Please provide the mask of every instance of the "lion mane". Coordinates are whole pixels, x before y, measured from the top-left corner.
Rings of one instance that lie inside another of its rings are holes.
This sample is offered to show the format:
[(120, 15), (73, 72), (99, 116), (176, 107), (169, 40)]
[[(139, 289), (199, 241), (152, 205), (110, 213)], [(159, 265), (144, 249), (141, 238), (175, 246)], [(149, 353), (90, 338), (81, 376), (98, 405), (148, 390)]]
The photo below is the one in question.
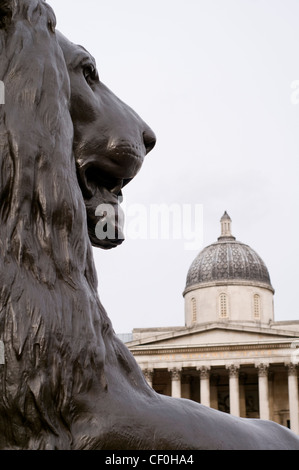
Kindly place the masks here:
[(97, 293), (97, 278), (92, 256), (92, 247), (88, 234), (86, 209), (77, 176), (73, 150), (74, 130), (70, 112), (70, 80), (64, 56), (55, 32), (55, 15), (44, 0), (0, 0), (0, 63), (1, 79), (5, 84), (5, 106), (0, 106), (0, 337), (5, 349), (5, 364), (0, 366), (0, 449), (59, 449), (64, 450), (116, 449), (121, 450), (156, 449), (285, 448), (299, 449), (298, 438), (285, 428), (275, 424), (239, 419), (189, 401), (160, 396), (149, 387), (132, 355), (115, 334)]
[(70, 88), (64, 58), (54, 34), (55, 16), (47, 4), (37, 0), (16, 2), (7, 30), (1, 30), (1, 69), (6, 87), (6, 105), (0, 107), (0, 142), (1, 164), (0, 213), (1, 234), (0, 249), (0, 337), (5, 343), (5, 366), (0, 371), (1, 398), (0, 448), (10, 447), (37, 448), (70, 447), (70, 429), (69, 418), (74, 411), (71, 397), (87, 386), (95, 373), (105, 389), (103, 366), (105, 359), (105, 349), (102, 336), (112, 327), (97, 297), (96, 275), (92, 261), (90, 244), (86, 226), (86, 211), (78, 183), (72, 151), (73, 129), (69, 111)]

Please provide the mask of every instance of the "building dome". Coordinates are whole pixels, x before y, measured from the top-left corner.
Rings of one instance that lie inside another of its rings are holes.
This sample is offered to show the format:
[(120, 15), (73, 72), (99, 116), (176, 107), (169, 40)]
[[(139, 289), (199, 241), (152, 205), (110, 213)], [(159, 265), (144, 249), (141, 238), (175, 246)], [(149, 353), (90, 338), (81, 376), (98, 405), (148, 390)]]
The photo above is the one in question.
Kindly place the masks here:
[(249, 246), (236, 240), (231, 234), (231, 220), (226, 211), (221, 219), (221, 235), (216, 242), (206, 247), (200, 252), (191, 265), (187, 275), (186, 289), (196, 285), (204, 283), (219, 282), (231, 283), (233, 281), (250, 281), (254, 283), (262, 284), (272, 290), (270, 278), (268, 270), (265, 264), (258, 254)]
[(269, 273), (265, 264), (258, 254), (249, 246), (236, 240), (231, 231), (231, 220), (226, 211), (221, 219), (221, 235), (216, 242), (206, 247), (200, 252), (191, 265), (187, 275), (186, 286), (183, 294), (185, 301), (185, 322), (186, 326), (202, 323), (223, 321), (268, 323), (274, 319), (273, 300), (274, 289), (271, 284)]

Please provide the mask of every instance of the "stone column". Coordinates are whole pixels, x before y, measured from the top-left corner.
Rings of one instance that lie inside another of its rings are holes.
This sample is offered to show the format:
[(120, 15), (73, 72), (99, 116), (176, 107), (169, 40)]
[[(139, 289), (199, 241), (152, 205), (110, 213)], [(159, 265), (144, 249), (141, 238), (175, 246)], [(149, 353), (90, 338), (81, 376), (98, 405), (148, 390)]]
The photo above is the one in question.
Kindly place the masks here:
[(297, 366), (291, 363), (290, 364), (286, 364), (288, 368), (288, 389), (289, 399), (290, 421), (290, 428), (294, 433), (299, 434), (299, 418), (298, 395), (298, 381)]
[(230, 414), (234, 415), (235, 416), (240, 416), (240, 408), (239, 385), (239, 366), (234, 364), (230, 364), (232, 365), (227, 365), (226, 367), (229, 371), (229, 390), (230, 410)]
[(242, 372), (240, 373), (239, 374), (239, 387), (240, 407), (240, 416), (242, 417), (246, 417), (246, 401), (245, 390), (245, 386), (247, 379), (247, 374), (243, 372)]
[(175, 398), (181, 398), (181, 370), (180, 370), (176, 368), (172, 368), (174, 369), (170, 369), (171, 379), (171, 396)]
[(145, 378), (148, 384), (152, 387), (153, 383), (153, 376), (154, 372), (153, 369), (144, 369), (143, 372)]
[(200, 403), (204, 405), (210, 407), (210, 368), (205, 366), (203, 366), (196, 369), (199, 370), (200, 374)]
[(259, 397), (259, 401), (260, 419), (270, 420), (269, 399), (268, 376), (269, 365), (261, 363), (256, 366), (258, 369), (258, 381)]

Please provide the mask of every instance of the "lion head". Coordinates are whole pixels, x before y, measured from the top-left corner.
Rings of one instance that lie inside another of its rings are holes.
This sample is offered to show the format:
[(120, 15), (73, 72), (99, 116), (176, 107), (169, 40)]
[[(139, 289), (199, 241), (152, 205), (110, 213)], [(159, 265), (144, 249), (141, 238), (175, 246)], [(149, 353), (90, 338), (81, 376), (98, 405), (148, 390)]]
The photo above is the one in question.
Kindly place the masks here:
[(153, 132), (138, 114), (116, 96), (100, 81), (95, 60), (86, 49), (73, 43), (57, 31), (58, 40), (63, 52), (69, 74), (71, 90), (71, 106), (70, 110), (74, 128), (74, 140), (73, 149), (76, 162), (78, 178), (86, 206), (89, 237), (93, 246), (109, 249), (118, 245), (124, 240), (123, 227), (124, 218), (120, 203), (122, 199), (122, 188), (136, 176), (140, 169), (145, 157), (154, 147), (156, 140)]

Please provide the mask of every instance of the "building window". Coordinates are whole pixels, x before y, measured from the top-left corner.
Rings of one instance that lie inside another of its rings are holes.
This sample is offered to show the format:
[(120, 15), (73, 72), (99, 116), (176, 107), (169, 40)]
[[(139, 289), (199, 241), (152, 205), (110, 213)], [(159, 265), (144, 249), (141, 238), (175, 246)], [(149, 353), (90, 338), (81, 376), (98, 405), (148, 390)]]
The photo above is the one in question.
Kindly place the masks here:
[(220, 318), (228, 318), (228, 305), (227, 294), (223, 293), (221, 293), (219, 297), (219, 314)]
[(192, 323), (196, 323), (197, 321), (197, 310), (196, 299), (194, 298), (191, 299), (192, 313)]
[(254, 297), (253, 302), (254, 318), (256, 319), (260, 319), (261, 307), (260, 296), (257, 294), (255, 294)]

